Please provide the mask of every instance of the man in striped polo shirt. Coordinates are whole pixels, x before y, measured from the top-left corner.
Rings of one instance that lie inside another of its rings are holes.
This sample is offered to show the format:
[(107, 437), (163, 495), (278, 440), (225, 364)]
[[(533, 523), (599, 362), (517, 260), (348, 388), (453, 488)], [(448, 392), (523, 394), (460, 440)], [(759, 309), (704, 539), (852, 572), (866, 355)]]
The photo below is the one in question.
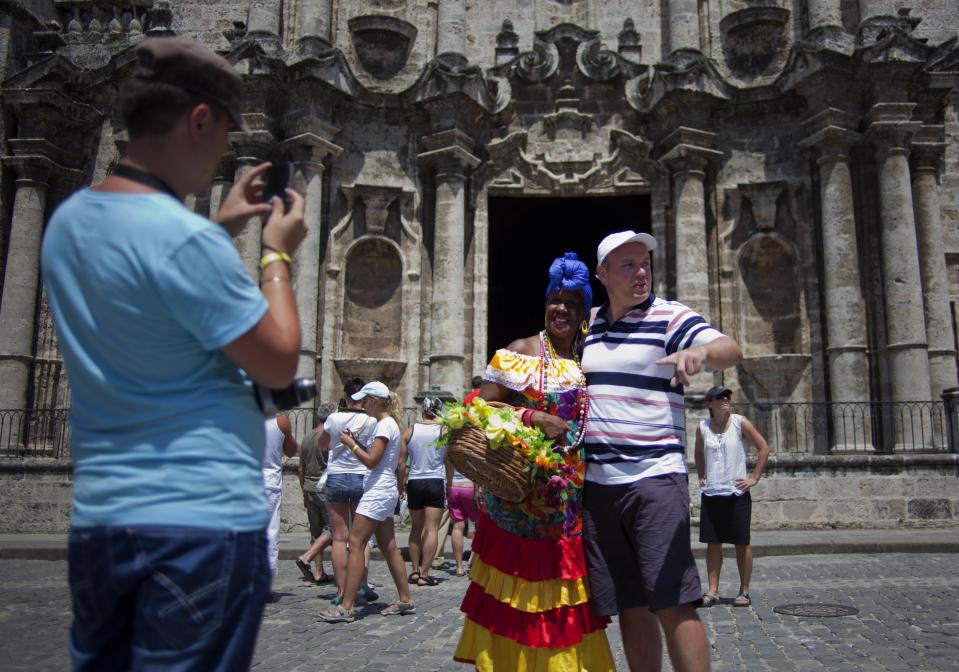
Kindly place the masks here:
[(685, 461), (685, 428), (683, 388), (693, 374), (732, 367), (743, 357), (739, 346), (685, 305), (653, 296), (650, 252), (656, 248), (656, 240), (649, 234), (625, 231), (609, 235), (598, 246), (597, 277), (606, 288), (610, 299), (595, 316), (586, 338), (582, 364), (588, 383), (589, 413), (585, 444), (588, 465), (584, 501), (586, 548), (594, 610), (600, 615), (619, 614), (624, 648), (631, 672), (661, 669), (661, 625), (675, 672), (696, 672), (709, 670), (709, 643), (695, 609), (701, 597), (700, 580), (690, 547), (688, 482)]

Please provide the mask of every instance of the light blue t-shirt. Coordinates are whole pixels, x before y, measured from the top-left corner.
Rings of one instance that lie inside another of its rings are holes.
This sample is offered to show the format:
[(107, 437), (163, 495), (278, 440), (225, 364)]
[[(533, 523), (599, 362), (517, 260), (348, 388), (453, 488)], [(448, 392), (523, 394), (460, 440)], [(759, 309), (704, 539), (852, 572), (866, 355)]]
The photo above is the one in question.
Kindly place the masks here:
[(219, 350), (254, 327), (269, 309), (263, 295), (247, 274), (226, 230), (190, 211), (167, 194), (122, 194), (81, 190), (63, 203), (50, 220), (42, 245), (42, 271), (72, 392), (72, 449), (74, 465), (73, 526), (159, 525), (251, 531), (266, 526), (267, 512), (261, 470), (264, 441), (263, 418), (254, 401), (248, 377)]

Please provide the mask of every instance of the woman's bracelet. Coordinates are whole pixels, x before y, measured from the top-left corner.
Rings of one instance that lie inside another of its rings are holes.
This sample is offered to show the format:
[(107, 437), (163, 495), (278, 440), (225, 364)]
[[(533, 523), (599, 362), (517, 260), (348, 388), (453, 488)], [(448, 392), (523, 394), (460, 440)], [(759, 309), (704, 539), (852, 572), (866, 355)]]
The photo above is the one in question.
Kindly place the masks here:
[(292, 260), (290, 256), (283, 252), (274, 251), (263, 256), (260, 260), (259, 265), (261, 270), (263, 270), (269, 265), (274, 262), (279, 261), (285, 262), (288, 266), (292, 266)]
[(521, 417), (521, 421), (524, 426), (532, 427), (532, 418), (536, 410), (534, 409), (525, 409)]

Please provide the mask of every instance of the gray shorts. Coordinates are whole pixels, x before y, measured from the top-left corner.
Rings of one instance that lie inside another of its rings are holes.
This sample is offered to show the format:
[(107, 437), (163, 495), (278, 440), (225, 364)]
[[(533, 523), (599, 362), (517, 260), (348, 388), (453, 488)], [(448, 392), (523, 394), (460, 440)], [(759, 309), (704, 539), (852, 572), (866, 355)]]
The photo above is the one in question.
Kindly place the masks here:
[(320, 493), (313, 491), (304, 491), (304, 497), (311, 536), (312, 540), (319, 538), (325, 531), (329, 531), (330, 527), (324, 497)]
[(622, 485), (602, 485), (586, 481), (583, 506), (584, 538), (593, 609), (598, 616), (611, 616), (627, 609), (646, 606), (653, 611), (699, 601), (701, 597), (701, 584), (690, 544), (688, 480), (686, 474), (666, 474)]

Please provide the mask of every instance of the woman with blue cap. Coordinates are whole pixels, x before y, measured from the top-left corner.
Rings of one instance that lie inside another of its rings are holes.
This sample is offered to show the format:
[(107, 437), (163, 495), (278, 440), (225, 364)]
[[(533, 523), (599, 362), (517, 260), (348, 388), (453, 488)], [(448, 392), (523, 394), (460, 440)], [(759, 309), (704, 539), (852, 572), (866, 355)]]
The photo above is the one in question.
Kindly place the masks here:
[(580, 510), (585, 463), (580, 446), (588, 417), (587, 385), (578, 361), (592, 299), (589, 268), (572, 253), (567, 253), (552, 262), (546, 294), (545, 328), (535, 335), (519, 339), (495, 353), (486, 370), (479, 395), (488, 401), (506, 402), (523, 411), (517, 415), (523, 423), (540, 428), (563, 451), (560, 472), (520, 502), (509, 502), (486, 492), (483, 497), (483, 509), (472, 545), (471, 583), (461, 608), (466, 617), (454, 658), (488, 672), (523, 669), (532, 672), (587, 670), (595, 672), (615, 669), (605, 632), (609, 619), (594, 616), (589, 600)]

